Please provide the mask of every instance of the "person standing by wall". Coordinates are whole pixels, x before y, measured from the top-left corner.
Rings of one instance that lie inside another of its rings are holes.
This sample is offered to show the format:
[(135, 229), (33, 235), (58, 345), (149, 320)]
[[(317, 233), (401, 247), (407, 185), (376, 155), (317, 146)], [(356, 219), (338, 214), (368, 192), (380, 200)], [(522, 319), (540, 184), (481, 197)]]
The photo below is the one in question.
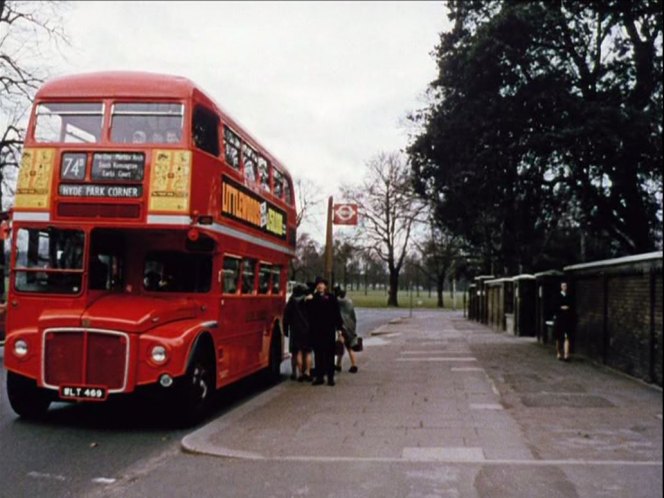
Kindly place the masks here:
[(314, 351), (315, 361), (315, 378), (312, 385), (320, 385), (324, 383), (324, 376), (327, 376), (327, 385), (335, 386), (334, 375), (334, 358), (336, 331), (341, 329), (343, 325), (336, 297), (328, 292), (328, 283), (325, 279), (317, 277), (315, 281), (315, 291), (306, 298), (310, 329), (310, 335)]
[(557, 360), (569, 361), (571, 350), (571, 343), (573, 339), (573, 325), (572, 302), (571, 297), (568, 292), (568, 287), (566, 282), (561, 282), (561, 289), (556, 302), (554, 321), (554, 326)]
[[(344, 342), (344, 346), (349, 356), (351, 364), (349, 371), (351, 373), (357, 373), (358, 369), (356, 362), (355, 353), (352, 348), (357, 344), (358, 338), (356, 331), (357, 318), (352, 300), (346, 297), (346, 291), (337, 286), (335, 292), (339, 305), (340, 312), (343, 323), (342, 333)], [(335, 370), (340, 372), (342, 368), (343, 350), (341, 350), (341, 354), (337, 356)]]
[(311, 381), (311, 367), (312, 363), (311, 352), (311, 343), (309, 335), (309, 325), (307, 311), (305, 307), (305, 297), (307, 293), (307, 288), (302, 285), (296, 285), (284, 311), (283, 322), (284, 331), (285, 335), (289, 337), (289, 350), (291, 354), (291, 362), (292, 370), (291, 379), (301, 381)]

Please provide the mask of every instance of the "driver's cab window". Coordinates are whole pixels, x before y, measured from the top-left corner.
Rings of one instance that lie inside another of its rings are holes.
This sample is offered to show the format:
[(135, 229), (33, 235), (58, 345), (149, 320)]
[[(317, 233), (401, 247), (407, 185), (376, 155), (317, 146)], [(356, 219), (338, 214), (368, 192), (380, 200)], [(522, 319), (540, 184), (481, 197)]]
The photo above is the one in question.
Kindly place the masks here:
[(123, 290), (125, 282), (125, 259), (124, 255), (126, 250), (126, 233), (120, 230), (106, 229), (94, 229), (91, 234), (90, 251), (88, 265), (88, 289), (93, 290)]
[(144, 290), (151, 292), (185, 292), (204, 293), (210, 291), (212, 268), (212, 256), (208, 254), (203, 254), (174, 251), (156, 251), (148, 254), (144, 260), (143, 281)]
[(97, 253), (90, 256), (89, 273), (89, 288), (92, 290), (113, 290), (122, 289), (124, 276), (123, 260), (119, 256), (112, 254)]

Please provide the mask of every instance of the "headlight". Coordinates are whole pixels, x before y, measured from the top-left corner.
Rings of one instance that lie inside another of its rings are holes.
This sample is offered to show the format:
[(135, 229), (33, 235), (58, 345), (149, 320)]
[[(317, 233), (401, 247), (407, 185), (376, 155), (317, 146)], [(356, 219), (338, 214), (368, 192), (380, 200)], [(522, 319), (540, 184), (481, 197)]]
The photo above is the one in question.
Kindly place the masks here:
[(28, 352), (28, 345), (26, 341), (22, 339), (18, 339), (14, 344), (14, 354), (19, 357), (24, 357)]
[(151, 353), (151, 357), (152, 361), (158, 364), (164, 363), (167, 359), (166, 348), (160, 345), (157, 345), (152, 348)]

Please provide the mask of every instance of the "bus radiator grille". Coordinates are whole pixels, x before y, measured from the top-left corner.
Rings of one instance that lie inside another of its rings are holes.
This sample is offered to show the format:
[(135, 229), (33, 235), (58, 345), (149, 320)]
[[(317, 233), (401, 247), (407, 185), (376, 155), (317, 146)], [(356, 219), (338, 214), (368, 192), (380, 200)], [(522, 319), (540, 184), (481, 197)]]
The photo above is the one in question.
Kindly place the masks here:
[(124, 387), (125, 379), (127, 348), (127, 341), (125, 337), (120, 335), (78, 331), (48, 332), (46, 336), (44, 356), (44, 383), (53, 386), (67, 385), (86, 386), (98, 386), (110, 389), (120, 389)]

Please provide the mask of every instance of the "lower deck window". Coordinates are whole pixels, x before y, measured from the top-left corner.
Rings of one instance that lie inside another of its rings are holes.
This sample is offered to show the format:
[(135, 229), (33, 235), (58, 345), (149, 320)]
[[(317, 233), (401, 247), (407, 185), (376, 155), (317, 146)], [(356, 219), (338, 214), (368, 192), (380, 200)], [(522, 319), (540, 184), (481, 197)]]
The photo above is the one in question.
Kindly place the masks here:
[(272, 266), (272, 294), (280, 294), (281, 290), (280, 280), (281, 280), (281, 266)]
[(255, 290), (255, 276), (256, 260), (254, 259), (245, 258), (243, 261), (242, 270), (242, 294), (253, 294)]
[(259, 281), (258, 294), (268, 294), (270, 291), (270, 287), (272, 271), (272, 267), (268, 265), (261, 264), (260, 268), (259, 277)]
[(79, 230), (45, 228), (41, 229), (18, 229), (16, 246), (15, 286), (18, 291), (24, 292), (45, 293), (76, 294), (80, 292), (83, 274), (84, 233)]
[(236, 258), (229, 257), (225, 257), (223, 263), (223, 292), (227, 294), (233, 294), (237, 293), (241, 266), (241, 260)]

